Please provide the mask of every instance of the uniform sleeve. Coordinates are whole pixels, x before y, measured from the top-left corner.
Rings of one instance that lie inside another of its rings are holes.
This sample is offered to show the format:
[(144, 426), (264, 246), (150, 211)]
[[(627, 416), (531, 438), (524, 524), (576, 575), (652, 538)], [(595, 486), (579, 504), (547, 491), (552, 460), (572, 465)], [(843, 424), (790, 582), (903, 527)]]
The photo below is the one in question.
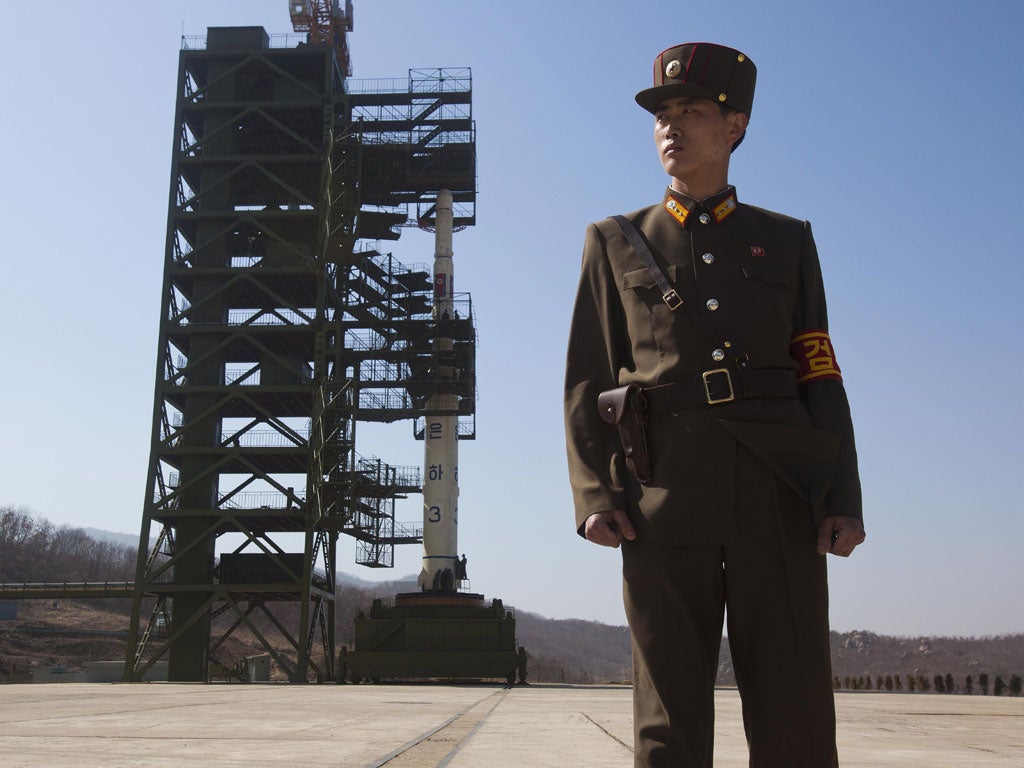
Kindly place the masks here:
[(580, 280), (573, 311), (568, 344), (564, 399), (564, 413), (569, 476), (573, 494), (577, 531), (581, 534), (586, 519), (594, 513), (625, 508), (625, 498), (621, 480), (623, 461), (614, 428), (599, 417), (597, 399), (599, 392), (618, 386), (618, 370), (627, 363), (628, 349), (624, 353), (625, 325), (621, 302), (607, 257), (604, 240), (596, 225), (591, 224), (586, 231)]
[(832, 341), (829, 336), (825, 294), (819, 260), (810, 224), (805, 221), (801, 259), (801, 285), (795, 315), (791, 353), (800, 365), (798, 376), (800, 395), (816, 427), (840, 435), (840, 444), (834, 476), (825, 500), (826, 514), (862, 518), (862, 499), (854, 434), (848, 401)]

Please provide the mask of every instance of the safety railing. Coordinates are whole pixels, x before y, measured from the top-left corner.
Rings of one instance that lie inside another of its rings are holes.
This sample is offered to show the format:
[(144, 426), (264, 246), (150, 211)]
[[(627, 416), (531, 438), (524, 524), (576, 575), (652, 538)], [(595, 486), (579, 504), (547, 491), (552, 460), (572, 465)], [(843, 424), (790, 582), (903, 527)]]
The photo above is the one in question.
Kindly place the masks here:
[(413, 538), (422, 539), (423, 533), (423, 523), (396, 523), (394, 525), (394, 538), (399, 539), (408, 539)]
[(307, 448), (309, 433), (308, 429), (299, 432), (298, 436), (289, 435), (276, 430), (251, 430), (224, 438), (223, 442), (226, 446), (248, 448)]
[[(267, 36), (269, 37), (269, 47), (273, 49), (289, 48), (296, 47), (306, 42), (306, 34), (272, 34)], [(206, 50), (207, 46), (207, 36), (201, 35), (183, 35), (181, 38), (181, 50)]]
[[(294, 500), (278, 492), (247, 491), (237, 493), (221, 501), (218, 506), (222, 509), (286, 509), (294, 506)], [(295, 498), (305, 502), (305, 490), (294, 493)]]

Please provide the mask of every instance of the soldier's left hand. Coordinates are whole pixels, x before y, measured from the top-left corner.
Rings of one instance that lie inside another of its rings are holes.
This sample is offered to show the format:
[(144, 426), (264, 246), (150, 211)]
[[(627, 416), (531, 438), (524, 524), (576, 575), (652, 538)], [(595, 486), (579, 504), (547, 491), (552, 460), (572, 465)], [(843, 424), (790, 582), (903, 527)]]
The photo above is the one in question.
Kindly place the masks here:
[(842, 516), (830, 516), (824, 518), (819, 526), (817, 550), (819, 554), (824, 555), (829, 552), (842, 557), (848, 557), (858, 545), (864, 541), (866, 536), (862, 522), (857, 518)]

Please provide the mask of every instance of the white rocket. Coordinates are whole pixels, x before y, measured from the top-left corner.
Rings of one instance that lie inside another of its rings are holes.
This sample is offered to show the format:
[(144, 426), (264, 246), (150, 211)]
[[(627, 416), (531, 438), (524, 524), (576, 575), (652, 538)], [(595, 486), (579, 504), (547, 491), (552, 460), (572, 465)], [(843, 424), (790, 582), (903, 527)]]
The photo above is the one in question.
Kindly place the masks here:
[[(456, 579), (458, 556), (458, 395), (453, 392), (430, 395), (427, 401), (427, 411), (443, 411), (452, 415), (427, 415), (425, 419), (424, 444), (425, 448), (423, 483), (423, 547), (422, 568), (417, 582), (423, 590), (452, 591), (460, 585)], [(433, 268), (433, 319), (437, 321), (455, 317), (453, 285), (452, 235), (453, 231), (452, 194), (447, 190), (440, 190), (437, 197), (435, 224), (435, 258)], [(451, 366), (434, 366), (434, 373), (439, 383), (454, 380), (459, 373)], [(439, 334), (434, 339), (434, 353), (449, 352), (453, 347), (453, 340)]]

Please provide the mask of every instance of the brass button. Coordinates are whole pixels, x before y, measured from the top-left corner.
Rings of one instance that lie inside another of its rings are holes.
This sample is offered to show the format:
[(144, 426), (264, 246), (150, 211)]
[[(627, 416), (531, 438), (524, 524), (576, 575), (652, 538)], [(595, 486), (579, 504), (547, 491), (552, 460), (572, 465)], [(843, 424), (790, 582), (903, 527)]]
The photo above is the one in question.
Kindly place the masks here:
[(715, 348), (711, 354), (712, 359), (716, 362), (722, 362), (725, 358), (725, 354), (723, 350)]
[(707, 300), (706, 306), (709, 311), (716, 311), (719, 307), (719, 303), (717, 299), (712, 298)]
[(715, 261), (715, 257), (711, 252), (702, 254), (702, 259), (704, 263), (710, 265)]

